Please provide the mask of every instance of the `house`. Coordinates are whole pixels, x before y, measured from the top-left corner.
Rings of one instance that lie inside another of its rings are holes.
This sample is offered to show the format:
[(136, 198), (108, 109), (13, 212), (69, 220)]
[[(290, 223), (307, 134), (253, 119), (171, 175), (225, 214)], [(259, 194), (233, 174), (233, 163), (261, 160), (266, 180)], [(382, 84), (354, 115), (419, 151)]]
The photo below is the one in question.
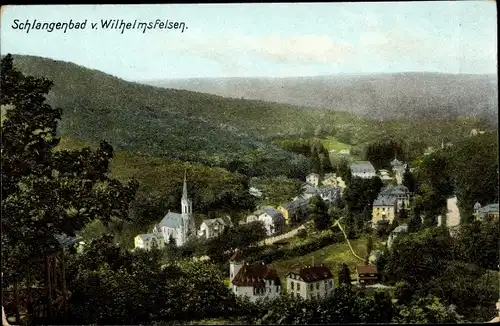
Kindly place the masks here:
[(353, 177), (357, 177), (361, 178), (370, 179), (376, 176), (376, 171), (372, 164), (368, 161), (359, 161), (351, 163), (350, 168), (352, 178)]
[(395, 217), (397, 213), (402, 209), (406, 209), (409, 205), (410, 194), (408, 188), (404, 186), (400, 185), (391, 185), (393, 186), (388, 186), (382, 189), (377, 198), (374, 200), (372, 210), (372, 226), (376, 227), (378, 221), (385, 220), (391, 224)]
[(392, 180), (392, 178), (389, 174), (389, 171), (385, 170), (386, 169), (382, 169), (378, 171), (379, 175), (379, 176), (382, 181), (388, 181)]
[(283, 214), (279, 211), (273, 208), (267, 208), (258, 218), (258, 220), (263, 222), (267, 232), (268, 236), (272, 235), (283, 230), (284, 225), (285, 221)]
[(482, 220), (492, 219), (493, 220), (498, 220), (499, 218), (499, 205), (498, 203), (486, 205), (487, 206), (481, 207), (481, 203), (476, 203), (474, 206), (474, 216), (479, 219)]
[(149, 233), (147, 234), (141, 234), (136, 236), (134, 240), (135, 248), (138, 248), (146, 250), (150, 250), (155, 247), (159, 249), (164, 248), (165, 244), (166, 243), (162, 237), (158, 237), (158, 235), (154, 233)]
[(333, 275), (328, 267), (324, 265), (317, 266), (307, 266), (297, 271), (289, 272), (286, 276), (287, 292), (294, 296), (299, 296), (305, 299), (316, 299), (323, 298), (332, 294), (335, 287)]
[(364, 265), (362, 266), (357, 266), (356, 268), (357, 280), (357, 284), (361, 286), (372, 285), (377, 283), (378, 279), (378, 273), (377, 268), (376, 266), (368, 265)]
[(247, 223), (251, 223), (257, 221), (258, 221), (258, 216), (253, 214), (252, 214), (248, 216), (247, 215), (246, 222)]
[(396, 238), (403, 234), (407, 234), (408, 232), (408, 225), (406, 224), (402, 224), (394, 229), (390, 234), (388, 238), (387, 243), (388, 248), (390, 248)]
[(383, 196), (379, 195), (373, 202), (372, 213), (372, 226), (375, 227), (378, 221), (383, 220), (392, 223), (396, 215), (396, 198), (391, 197), (387, 196)]
[(170, 238), (173, 238), (177, 246), (181, 246), (192, 236), (196, 236), (196, 231), (193, 214), (192, 213), (192, 202), (187, 193), (187, 187), (186, 174), (184, 175), (183, 192), (181, 200), (181, 213), (177, 213), (169, 211), (157, 226), (153, 227), (153, 231), (158, 237), (163, 238), (164, 242), (168, 242)]
[[(317, 187), (307, 183), (302, 187), (302, 194), (303, 195), (299, 196), (307, 200), (317, 195)], [(295, 200), (298, 198), (300, 197), (297, 197), (296, 196)]]
[(323, 178), (322, 182), (320, 183), (324, 186), (331, 186), (335, 187), (338, 186), (338, 182), (337, 177), (335, 173), (326, 173)]
[(339, 187), (327, 186), (323, 186), (318, 188), (317, 189), (316, 194), (320, 196), (326, 203), (335, 203), (340, 199), (341, 195), (341, 190)]
[(250, 187), (249, 192), (252, 196), (259, 198), (263, 197), (262, 196), (262, 192), (259, 189), (252, 187)]
[(308, 199), (302, 198), (297, 198), (297, 199), (289, 203), (282, 205), (278, 207), (278, 210), (280, 210), (284, 217), (286, 225), (290, 223), (291, 216), (294, 215), (301, 217), (307, 214), (308, 208), (308, 203), (309, 203)]
[(225, 221), (223, 218), (209, 219), (205, 220), (201, 223), (200, 228), (198, 232), (198, 236), (206, 238), (207, 240), (213, 238), (218, 237), (223, 232), (225, 228), (232, 227), (231, 222), (227, 216)]
[(262, 262), (251, 265), (245, 262), (244, 258), (237, 249), (230, 260), (230, 283), (233, 293), (238, 296), (246, 296), (250, 301), (254, 302), (260, 298), (267, 298), (271, 299), (279, 297), (282, 292), (281, 283), (277, 271)]
[(306, 178), (306, 183), (307, 183), (315, 187), (317, 187), (319, 185), (319, 181), (320, 177), (319, 174), (315, 173), (310, 173)]

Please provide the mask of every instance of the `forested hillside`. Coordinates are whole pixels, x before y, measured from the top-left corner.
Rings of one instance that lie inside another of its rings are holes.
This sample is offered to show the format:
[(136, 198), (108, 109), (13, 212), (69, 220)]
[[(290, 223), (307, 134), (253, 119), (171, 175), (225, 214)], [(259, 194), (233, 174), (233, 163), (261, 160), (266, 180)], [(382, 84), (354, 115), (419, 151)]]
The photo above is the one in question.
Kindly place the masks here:
[(497, 123), (498, 102), (497, 77), (492, 75), (445, 74), (437, 73), (409, 73), (362, 75), (343, 75), (279, 78), (214, 78), (142, 81), (150, 85), (209, 93), (228, 97), (263, 100), (317, 108), (324, 108), (349, 112), (370, 118), (383, 119), (407, 118), (418, 119), (433, 119), (454, 118), (460, 116), (485, 117), (493, 123)]

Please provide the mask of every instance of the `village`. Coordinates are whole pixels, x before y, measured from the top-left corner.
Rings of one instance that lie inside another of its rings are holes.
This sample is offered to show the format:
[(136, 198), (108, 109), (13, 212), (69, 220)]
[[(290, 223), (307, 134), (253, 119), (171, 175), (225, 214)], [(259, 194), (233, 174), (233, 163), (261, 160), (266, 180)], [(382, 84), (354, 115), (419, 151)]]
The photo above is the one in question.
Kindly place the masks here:
[[(235, 295), (248, 297), (252, 301), (264, 298), (276, 298), (284, 292), (307, 299), (320, 299), (332, 294), (336, 286), (335, 272), (327, 265), (302, 262), (299, 267), (286, 273), (285, 280), (281, 280), (276, 269), (262, 261), (256, 262), (248, 262), (237, 247), (229, 260), (229, 285)], [(318, 197), (327, 204), (336, 206), (347, 186), (345, 181), (334, 173), (312, 173), (307, 176), (302, 188), (302, 193), (291, 201), (275, 207), (260, 207), (237, 224), (262, 223), (266, 231), (267, 238), (259, 244), (272, 244), (297, 235), (307, 221), (310, 200), (314, 197)], [(189, 237), (196, 237), (206, 240), (217, 238), (227, 229), (235, 226), (229, 216), (203, 220), (197, 230), (194, 225), (192, 202), (189, 198), (187, 188), (187, 179), (184, 175), (181, 205), (181, 214), (169, 211), (159, 224), (154, 227), (151, 233), (137, 235), (134, 240), (135, 250), (150, 250), (154, 248), (163, 248), (168, 244), (173, 244), (179, 247), (185, 244)], [(401, 213), (409, 208), (413, 195), (407, 187), (402, 184), (405, 172), (413, 172), (413, 168), (395, 158), (390, 162), (392, 170), (382, 169), (377, 171), (369, 161), (354, 161), (349, 166), (350, 178), (370, 179), (379, 177), (383, 183), (383, 187), (373, 202), (370, 225), (374, 230), (378, 227), (390, 225)], [(346, 279), (353, 285), (363, 290), (376, 289), (391, 289), (391, 286), (385, 285), (381, 282), (377, 268), (377, 261), (383, 253), (379, 250), (374, 250), (367, 254), (363, 264), (356, 266), (354, 281), (350, 281), (351, 277), (347, 274)], [(457, 232), (460, 226), (460, 215), (458, 210), (456, 196), (447, 199), (447, 215), (437, 217), (437, 226), (445, 226), (453, 234)], [(499, 220), (499, 204), (482, 205), (477, 202), (474, 206), (474, 215), (478, 220), (493, 219)], [(406, 222), (394, 227), (384, 243), (389, 250), (396, 238), (408, 232), (408, 225)], [(292, 217), (301, 217), (303, 221), (291, 230), (287, 226), (291, 224)], [(259, 189), (252, 188), (248, 191), (257, 198), (263, 195)], [(208, 260), (207, 256), (194, 259)]]

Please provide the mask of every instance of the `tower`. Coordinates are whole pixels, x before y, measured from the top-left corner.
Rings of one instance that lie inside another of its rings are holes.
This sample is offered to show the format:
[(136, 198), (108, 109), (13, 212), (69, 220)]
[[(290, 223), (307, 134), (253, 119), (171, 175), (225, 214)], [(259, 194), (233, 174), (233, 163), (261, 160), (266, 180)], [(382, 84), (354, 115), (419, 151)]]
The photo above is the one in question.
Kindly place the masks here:
[(183, 223), (185, 238), (189, 235), (194, 232), (194, 220), (192, 216), (192, 201), (188, 198), (187, 189), (187, 185), (186, 170), (185, 173), (183, 185), (183, 192), (181, 200), (181, 212), (182, 218), (184, 223)]
[(239, 253), (239, 249), (236, 249), (235, 252), (230, 259), (230, 283), (238, 273), (244, 264), (244, 259), (240, 252)]

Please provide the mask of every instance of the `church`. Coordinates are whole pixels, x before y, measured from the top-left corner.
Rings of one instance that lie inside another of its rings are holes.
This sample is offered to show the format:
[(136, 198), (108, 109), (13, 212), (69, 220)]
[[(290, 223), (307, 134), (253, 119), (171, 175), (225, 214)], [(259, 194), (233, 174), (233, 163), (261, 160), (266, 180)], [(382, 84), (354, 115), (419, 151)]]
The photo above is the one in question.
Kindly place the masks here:
[(181, 199), (181, 212), (179, 213), (172, 212), (169, 210), (165, 217), (161, 220), (159, 224), (154, 227), (153, 232), (159, 238), (168, 243), (172, 237), (178, 247), (185, 244), (189, 237), (196, 234), (194, 219), (192, 211), (192, 201), (188, 198), (186, 174), (185, 174), (184, 178), (182, 198)]

